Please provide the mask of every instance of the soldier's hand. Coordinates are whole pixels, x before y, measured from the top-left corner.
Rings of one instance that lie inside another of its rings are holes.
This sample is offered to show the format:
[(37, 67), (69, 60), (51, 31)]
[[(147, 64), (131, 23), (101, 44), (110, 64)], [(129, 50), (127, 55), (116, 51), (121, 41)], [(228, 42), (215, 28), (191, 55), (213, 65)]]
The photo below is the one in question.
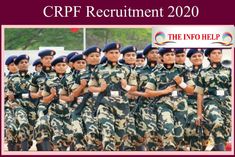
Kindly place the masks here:
[(87, 80), (83, 79), (80, 81), (81, 86), (86, 87), (87, 83)]
[(123, 89), (127, 86), (127, 81), (125, 79), (121, 79), (121, 85)]
[(69, 96), (70, 101), (73, 101), (74, 99), (74, 94), (72, 92)]
[(181, 77), (178, 75), (174, 77), (174, 80), (178, 86), (183, 80), (182, 77)]
[(198, 116), (195, 122), (197, 126), (200, 126), (201, 125), (201, 121), (203, 121), (203, 116), (202, 115), (198, 115)]
[(7, 94), (9, 100), (14, 100), (15, 98), (13, 92), (9, 91)]
[(172, 86), (168, 86), (165, 90), (166, 90), (166, 94), (173, 92), (176, 88), (176, 85), (170, 85)]
[(56, 93), (56, 89), (54, 88), (51, 88), (50, 91), (50, 93), (54, 96), (58, 95)]
[(108, 86), (105, 80), (104, 79), (101, 83), (101, 88), (100, 86), (101, 90), (100, 92), (104, 92), (102, 91), (106, 90), (107, 86)]
[(42, 91), (40, 89), (37, 93), (37, 97), (39, 98), (42, 97)]

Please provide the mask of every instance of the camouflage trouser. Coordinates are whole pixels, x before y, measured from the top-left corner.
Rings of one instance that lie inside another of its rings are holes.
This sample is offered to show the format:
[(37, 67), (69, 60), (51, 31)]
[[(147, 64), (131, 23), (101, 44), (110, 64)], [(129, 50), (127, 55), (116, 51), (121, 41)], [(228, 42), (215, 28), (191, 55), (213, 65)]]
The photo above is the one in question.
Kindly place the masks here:
[(32, 146), (33, 134), (35, 123), (37, 118), (36, 113), (36, 108), (35, 103), (34, 105), (31, 101), (20, 99), (16, 99), (16, 103), (20, 105), (16, 107), (15, 111), (16, 119), (19, 124), (19, 137), (18, 137), (20, 141), (27, 139), (29, 140), (29, 145)]
[(14, 113), (14, 109), (13, 109), (6, 107), (5, 110), (5, 121), (6, 137), (7, 141), (16, 141), (17, 129), (16, 121)]
[[(124, 142), (123, 145), (123, 150), (127, 151), (128, 150), (135, 150), (135, 148), (137, 144), (137, 139), (138, 141), (137, 137), (136, 132), (135, 115), (131, 112), (130, 112), (127, 119), (127, 137)], [(129, 100), (130, 111), (132, 111), (136, 104), (135, 104), (136, 102), (132, 100)]]
[(36, 121), (34, 133), (35, 138), (37, 142), (37, 143), (41, 143), (45, 138), (49, 138), (47, 139), (51, 140), (51, 133), (50, 124), (49, 119), (50, 121), (50, 117), (47, 112), (47, 114), (45, 114), (45, 112), (47, 109), (47, 104), (43, 104), (41, 101), (38, 105), (37, 110), (38, 119)]
[(69, 114), (67, 115), (63, 115), (56, 113), (52, 111), (50, 114), (50, 125), (53, 133), (52, 140), (53, 145), (56, 151), (56, 149), (57, 149), (65, 151), (70, 144), (72, 143), (73, 139), (73, 132), (70, 118)]
[(83, 121), (81, 115), (74, 114), (76, 113), (74, 111), (71, 115), (71, 121), (72, 129), (74, 138), (74, 142), (73, 140), (75, 147), (74, 145), (76, 151), (77, 150), (85, 150), (86, 142), (85, 144), (84, 133), (84, 128)]
[(157, 105), (158, 121), (157, 123), (159, 131), (160, 136), (163, 143), (162, 143), (164, 148), (168, 148), (171, 147), (176, 148), (181, 145), (181, 142), (185, 141), (184, 140), (184, 130), (186, 125), (187, 119), (187, 112), (188, 108), (186, 100), (182, 98), (178, 98), (176, 99), (164, 97)]
[(102, 144), (103, 150), (108, 151), (112, 151), (119, 150), (119, 148), (123, 141), (125, 136), (126, 136), (126, 122), (129, 111), (128, 100), (125, 100), (121, 97), (104, 97), (101, 102), (101, 105), (99, 106), (97, 114), (98, 118), (98, 123), (102, 138)]
[(231, 135), (231, 97), (227, 97), (226, 99), (222, 101), (218, 99), (211, 97), (212, 98), (208, 98), (204, 99), (204, 108), (203, 106), (205, 118), (206, 119), (208, 123), (205, 124), (205, 128), (207, 135), (206, 133), (206, 137), (207, 139), (210, 135), (211, 134), (214, 140), (215, 144), (219, 144), (223, 143), (228, 140), (228, 139)]
[(93, 98), (89, 98), (86, 103), (86, 105), (83, 110), (82, 113), (82, 119), (84, 123), (84, 133), (86, 134), (86, 138), (85, 138), (87, 145), (86, 149), (89, 150), (99, 150), (101, 146), (101, 141), (98, 128), (98, 123), (96, 119), (97, 118), (93, 116), (92, 111), (92, 105), (94, 105), (94, 101)]
[(190, 150), (195, 151), (200, 151), (202, 148), (202, 143), (203, 137), (199, 137), (203, 135), (201, 134), (200, 136), (198, 127), (204, 127), (202, 126), (196, 126), (197, 112), (197, 100), (195, 99), (188, 99), (188, 115), (187, 122), (188, 120), (185, 130), (185, 141), (189, 144), (190, 148)]
[(157, 146), (157, 130), (156, 119), (157, 117), (155, 112), (152, 107), (148, 106), (151, 102), (151, 100), (145, 100), (139, 107), (139, 108), (135, 114), (136, 127), (136, 131), (138, 139), (138, 145), (146, 145), (146, 149), (149, 151), (153, 151), (156, 150)]
[(21, 106), (17, 106), (15, 109), (15, 117), (18, 124), (18, 138), (20, 142), (21, 140), (21, 142), (27, 139), (29, 140), (30, 132), (29, 128), (30, 128), (28, 119), (27, 112), (25, 108)]

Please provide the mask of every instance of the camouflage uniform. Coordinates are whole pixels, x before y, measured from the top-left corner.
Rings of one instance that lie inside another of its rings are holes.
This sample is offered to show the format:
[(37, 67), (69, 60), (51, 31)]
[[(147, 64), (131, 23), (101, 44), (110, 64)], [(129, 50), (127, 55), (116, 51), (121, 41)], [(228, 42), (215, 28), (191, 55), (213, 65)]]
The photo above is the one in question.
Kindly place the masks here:
[(57, 149), (65, 151), (67, 147), (71, 144), (73, 135), (71, 123), (70, 119), (70, 115), (68, 105), (66, 102), (59, 99), (59, 90), (63, 88), (62, 87), (61, 80), (63, 76), (57, 75), (56, 77), (47, 79), (45, 83), (45, 85), (44, 89), (42, 93), (43, 97), (50, 95), (50, 90), (51, 88), (55, 88), (57, 93), (57, 97), (54, 98), (49, 104), (49, 116), (50, 126), (52, 130), (53, 133), (52, 138), (52, 142), (55, 147), (55, 149)]
[(100, 86), (102, 80), (105, 80), (107, 84), (109, 84), (104, 94), (100, 99), (101, 94), (97, 98), (99, 102), (97, 102), (99, 106), (97, 112), (98, 124), (101, 131), (102, 138), (102, 142), (103, 150), (118, 150), (121, 144), (126, 133), (126, 121), (129, 111), (128, 100), (126, 96), (125, 97), (126, 92), (121, 88), (120, 79), (125, 79), (129, 78), (127, 81), (129, 85), (137, 86), (136, 77), (133, 73), (132, 75), (130, 68), (124, 65), (118, 63), (115, 65), (109, 62), (102, 65), (99, 65), (92, 75), (89, 82), (89, 86)]
[(220, 144), (224, 144), (224, 142), (228, 140), (228, 138), (231, 134), (231, 69), (225, 67), (219, 63), (215, 68), (211, 66), (201, 71), (198, 76), (198, 80), (196, 82), (196, 86), (197, 84), (195, 91), (200, 94), (204, 94), (203, 107), (203, 113), (205, 118), (208, 123), (205, 124), (205, 129), (209, 131), (207, 135), (207, 139), (210, 133), (211, 134), (213, 138), (216, 145)]
[[(176, 90), (172, 92), (172, 96), (171, 94), (165, 95), (160, 97), (155, 100), (156, 103), (153, 103), (153, 107), (157, 114), (157, 119), (158, 119), (157, 123), (158, 129), (164, 149), (167, 150), (174, 150), (184, 139), (184, 129), (186, 125), (187, 119), (187, 113), (188, 107), (187, 102), (184, 96), (183, 92), (181, 88), (177, 88)], [(171, 84), (175, 84), (172, 81), (174, 77), (182, 73), (184, 69), (183, 68), (176, 65), (174, 65), (170, 70), (162, 66), (159, 70), (155, 70), (151, 75), (149, 80), (146, 86), (146, 88), (153, 90), (162, 90), (166, 88)], [(192, 81), (190, 81), (187, 77), (183, 76), (184, 80), (187, 84), (193, 85)]]
[[(14, 93), (15, 99), (12, 103), (15, 105), (15, 110), (14, 108), (15, 116), (16, 120), (19, 125), (18, 128), (19, 128), (18, 137), (21, 142), (26, 141), (24, 140), (29, 140), (31, 146), (32, 144), (34, 126), (36, 121), (36, 108), (35, 104), (32, 103), (29, 94), (29, 87), (32, 75), (28, 73), (24, 72), (20, 72), (15, 74), (10, 78), (10, 79), (8, 83), (7, 88)], [(27, 95), (26, 97), (23, 95)]]
[[(48, 139), (51, 140), (51, 132), (50, 128), (49, 121), (48, 109), (49, 105), (43, 103), (42, 98), (39, 98), (39, 102), (37, 108), (37, 114), (38, 118), (35, 126), (34, 135), (36, 140), (38, 144), (42, 142), (43, 142), (44, 139)], [(29, 92), (38, 92), (40, 89), (41, 91), (44, 89), (45, 83), (48, 78), (54, 78), (56, 75), (55, 71), (50, 68), (47, 68), (43, 67), (41, 72), (36, 73), (33, 77), (32, 80), (29, 90), (31, 91)]]
[[(156, 132), (157, 128), (156, 123), (156, 115), (152, 109), (152, 107), (148, 105), (154, 100), (150, 98), (139, 97), (137, 103), (138, 103), (138, 107), (136, 112), (135, 113), (136, 129), (138, 140), (138, 145), (146, 144), (146, 146), (147, 150), (152, 151), (156, 150), (157, 144), (157, 136)], [(140, 91), (144, 92), (145, 90), (145, 86), (147, 83), (150, 75), (153, 71), (157, 70), (162, 66), (158, 64), (156, 65), (152, 65), (149, 61), (144, 67), (138, 70), (137, 69), (138, 77), (138, 91)]]
[[(195, 92), (194, 94), (186, 96), (188, 105), (188, 118), (186, 127), (185, 132), (185, 140), (190, 146), (190, 150), (196, 151), (200, 151), (202, 148), (202, 138), (203, 138), (199, 131), (200, 131), (198, 126), (196, 126), (197, 112), (197, 95)], [(202, 64), (198, 69), (195, 69), (193, 65), (186, 74), (189, 79), (193, 80), (194, 84), (197, 79), (198, 75), (202, 68)]]
[[(17, 142), (17, 126), (15, 117), (14, 113), (14, 109), (11, 106), (13, 102), (5, 98), (4, 103), (5, 104), (4, 109), (5, 125), (4, 129), (6, 130), (6, 139), (8, 143), (9, 152), (11, 150), (10, 145), (11, 145), (11, 143), (14, 148), (15, 151), (15, 142)], [(14, 73), (9, 73), (8, 75), (4, 77), (4, 82), (5, 86), (4, 91), (6, 95), (8, 91), (8, 89), (7, 88), (9, 80), (13, 74)]]
[[(77, 115), (75, 114), (75, 110), (79, 105), (77, 102), (78, 98), (74, 98), (76, 99), (72, 102), (68, 104), (69, 113), (71, 113), (70, 117), (70, 121), (72, 126), (72, 130), (74, 135), (73, 143), (74, 141), (75, 150), (83, 150), (85, 149), (84, 136), (83, 121), (82, 123), (81, 115)], [(73, 90), (75, 90), (78, 86), (76, 82), (79, 78), (80, 71), (73, 70), (70, 74), (66, 74), (61, 81), (62, 87), (60, 91), (59, 92), (60, 95), (69, 95), (71, 94)]]
[[(97, 95), (90, 93), (86, 87), (84, 90), (83, 97), (85, 105), (81, 115), (84, 123), (85, 125), (86, 137), (87, 145), (88, 143), (87, 148), (89, 150), (98, 150), (100, 149), (101, 141), (99, 134), (97, 118), (92, 114), (95, 102)], [(85, 79), (89, 82), (89, 80), (93, 71), (94, 71), (95, 67), (92, 68), (89, 64), (84, 72), (80, 74), (80, 80)], [(89, 95), (88, 97), (84, 95)], [(79, 81), (78, 84), (80, 84)], [(87, 102), (86, 100), (87, 98)]]
[[(130, 98), (128, 99), (129, 103), (130, 113), (129, 113), (127, 121), (127, 132), (128, 138), (125, 140), (123, 144), (123, 148), (125, 151), (130, 150), (136, 150), (136, 147), (138, 140), (136, 132), (135, 116), (134, 111), (137, 106), (136, 105), (136, 99), (134, 98), (130, 99)], [(133, 74), (137, 75), (136, 68), (136, 66), (130, 66), (131, 70)]]

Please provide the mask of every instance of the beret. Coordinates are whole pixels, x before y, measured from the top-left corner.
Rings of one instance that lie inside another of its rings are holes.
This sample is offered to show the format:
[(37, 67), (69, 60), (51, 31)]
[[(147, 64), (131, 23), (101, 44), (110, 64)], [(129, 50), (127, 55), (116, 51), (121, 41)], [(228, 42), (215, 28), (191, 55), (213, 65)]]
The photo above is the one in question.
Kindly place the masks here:
[(69, 60), (75, 55), (79, 53), (77, 52), (72, 52), (68, 54), (66, 58), (67, 58), (67, 61), (71, 61)]
[(31, 58), (27, 55), (25, 54), (21, 54), (23, 55), (20, 55), (16, 58), (14, 62), (16, 65), (19, 64), (20, 61), (25, 59), (28, 60)]
[(45, 56), (53, 56), (57, 53), (53, 50), (49, 49), (44, 49), (46, 50), (41, 50), (38, 54), (39, 57), (43, 58)]
[(87, 56), (92, 53), (95, 52), (100, 53), (101, 51), (101, 49), (100, 48), (96, 46), (94, 46), (87, 48), (83, 53), (83, 55)]
[(6, 65), (8, 65), (14, 62), (17, 57), (16, 55), (11, 55), (13, 56), (10, 56), (6, 59), (5, 64)]
[(82, 55), (84, 54), (77, 54), (73, 56), (69, 61), (70, 62), (74, 62), (80, 60), (85, 60), (84, 56)]
[(158, 52), (162, 57), (165, 53), (171, 52), (175, 52), (174, 49), (170, 48), (160, 48)]
[(144, 53), (137, 53), (137, 60), (139, 58), (143, 58), (144, 59), (146, 57), (142, 54)]
[(105, 52), (115, 49), (120, 49), (121, 47), (121, 45), (122, 44), (113, 42), (108, 44), (103, 48), (103, 52)]
[(185, 49), (183, 48), (176, 48), (175, 50), (175, 54), (185, 53)]
[(143, 51), (143, 55), (145, 56), (149, 53), (148, 52), (154, 49), (159, 49), (155, 47), (152, 47), (152, 44), (148, 44), (144, 49)]
[(210, 55), (210, 53), (214, 50), (221, 50), (222, 52), (222, 49), (220, 48), (207, 48), (205, 51), (205, 55), (206, 57)]
[(124, 47), (121, 51), (121, 54), (125, 55), (126, 53), (131, 52), (135, 52), (136, 54), (137, 48), (134, 46), (126, 46), (128, 47)]
[(198, 53), (199, 53), (203, 54), (203, 50), (201, 49), (192, 48), (188, 50), (190, 51), (187, 52), (187, 57), (190, 58), (193, 54)]
[(67, 60), (66, 56), (61, 56), (56, 58), (52, 61), (51, 65), (54, 66), (58, 63), (66, 63), (67, 61)]
[(42, 64), (40, 59), (38, 59), (33, 62), (33, 66), (38, 66), (36, 65)]

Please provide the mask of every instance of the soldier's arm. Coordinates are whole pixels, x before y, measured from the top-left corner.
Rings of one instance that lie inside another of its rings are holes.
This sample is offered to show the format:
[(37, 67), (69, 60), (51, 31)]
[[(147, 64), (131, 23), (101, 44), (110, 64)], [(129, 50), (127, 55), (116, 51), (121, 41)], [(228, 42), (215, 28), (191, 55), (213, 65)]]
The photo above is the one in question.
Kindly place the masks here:
[(43, 102), (47, 104), (48, 104), (57, 96), (56, 89), (55, 88), (51, 88), (51, 90), (46, 84), (43, 91), (42, 90)]
[(82, 92), (85, 88), (87, 84), (87, 81), (84, 79), (79, 82), (81, 82), (80, 85), (78, 85), (76, 89), (74, 89), (72, 93), (73, 93), (74, 97), (78, 97)]
[(105, 80), (102, 80), (101, 82), (101, 86), (99, 87), (93, 86), (95, 85), (90, 85), (88, 88), (89, 91), (93, 93), (99, 93), (105, 91), (108, 85)]
[(198, 117), (196, 121), (196, 125), (200, 125), (200, 121), (203, 119), (202, 112), (203, 97), (203, 94), (197, 94), (197, 115)]
[[(146, 93), (146, 97), (157, 97), (165, 95), (170, 93), (175, 90), (175, 85), (170, 85), (172, 86), (169, 86), (166, 88), (162, 90), (156, 90), (158, 91), (149, 88), (146, 88), (145, 93)], [(147, 87), (148, 83), (146, 86)]]
[(34, 77), (33, 77), (31, 82), (30, 85), (29, 89), (31, 98), (33, 99), (37, 99), (42, 97), (42, 93), (41, 89), (40, 91), (36, 82), (36, 78)]
[(174, 79), (174, 80), (178, 86), (182, 88), (186, 93), (193, 94), (194, 92), (194, 87), (191, 82), (191, 85), (190, 83), (188, 83), (189, 82), (191, 81), (188, 81), (187, 80), (187, 84), (183, 81), (183, 78), (177, 75)]

